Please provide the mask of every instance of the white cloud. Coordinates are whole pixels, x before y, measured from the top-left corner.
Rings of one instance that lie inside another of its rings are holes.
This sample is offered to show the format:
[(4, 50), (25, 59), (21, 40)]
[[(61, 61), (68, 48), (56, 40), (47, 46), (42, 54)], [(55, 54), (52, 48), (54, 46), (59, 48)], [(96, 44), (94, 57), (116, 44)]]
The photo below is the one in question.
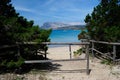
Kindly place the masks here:
[(55, 1), (53, 0), (50, 0), (46, 1), (47, 2), (43, 5), (45, 6), (50, 5)]
[(23, 7), (19, 6), (16, 6), (15, 9), (21, 11), (30, 12), (34, 12), (34, 11), (28, 8)]

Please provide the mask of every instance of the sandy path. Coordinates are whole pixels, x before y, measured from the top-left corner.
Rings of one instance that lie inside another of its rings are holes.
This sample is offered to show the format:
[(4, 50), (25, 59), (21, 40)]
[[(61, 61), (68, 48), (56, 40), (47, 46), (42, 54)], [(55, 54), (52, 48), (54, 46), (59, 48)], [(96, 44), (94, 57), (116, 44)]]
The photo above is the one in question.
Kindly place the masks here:
[[(96, 59), (95, 58), (92, 62), (90, 59), (90, 68), (91, 70), (90, 75), (86, 75), (85, 68), (86, 70), (86, 61), (78, 61), (62, 62), (55, 62), (52, 64), (56, 64), (58, 65), (56, 70), (50, 71), (52, 72), (47, 73), (47, 76), (48, 80), (120, 80), (120, 66), (118, 66), (115, 68), (110, 69), (110, 67), (106, 65), (100, 64), (100, 60)], [(69, 47), (56, 47), (54, 48), (49, 48), (48, 52), (49, 54), (48, 53), (48, 58), (53, 59), (67, 59), (71, 58), (69, 56)], [(80, 46), (72, 46), (72, 51), (74, 51), (80, 48), (78, 47)]]

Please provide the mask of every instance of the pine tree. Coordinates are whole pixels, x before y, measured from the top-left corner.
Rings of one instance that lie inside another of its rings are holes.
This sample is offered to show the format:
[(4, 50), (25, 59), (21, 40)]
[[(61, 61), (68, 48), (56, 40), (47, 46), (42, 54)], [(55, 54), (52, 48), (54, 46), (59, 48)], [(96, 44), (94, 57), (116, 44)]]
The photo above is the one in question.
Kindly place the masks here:
[[(87, 33), (89, 37), (88, 38), (93, 40), (100, 41), (115, 42), (120, 42), (120, 14), (119, 16), (120, 12), (120, 0), (100, 0), (100, 2), (94, 9), (92, 13), (87, 15), (85, 19), (86, 26), (87, 30)], [(95, 47), (96, 49), (102, 52), (105, 52), (109, 50), (109, 52), (110, 52), (114, 51), (112, 50), (112, 46), (107, 46), (103, 44), (97, 44), (96, 42)], [(120, 58), (120, 53), (119, 55), (120, 50), (120, 46), (117, 46), (117, 51), (116, 49), (117, 53), (116, 51), (117, 54), (117, 58)], [(81, 35), (85, 35), (83, 34), (78, 34)]]
[(11, 39), (7, 36), (7, 32), (11, 29), (10, 28), (13, 26), (11, 25), (15, 23), (14, 19), (17, 18), (18, 15), (15, 11), (14, 6), (13, 8), (11, 3), (10, 5), (10, 0), (0, 0), (0, 37), (1, 39), (0, 40), (1, 44), (0, 42), (1, 46), (3, 44), (11, 43), (10, 42), (9, 40)]
[[(112, 41), (114, 42), (120, 40), (120, 35), (118, 33), (120, 32), (118, 31), (120, 28), (120, 14), (119, 16), (120, 12), (120, 1), (118, 0), (101, 0), (100, 4), (94, 8), (94, 9), (91, 15), (88, 14), (85, 19), (85, 21), (87, 25), (86, 27), (87, 27), (88, 32), (91, 39), (105, 41)], [(111, 32), (112, 29), (114, 32)], [(115, 31), (117, 33), (114, 33)]]
[[(25, 18), (23, 16), (19, 16), (19, 15), (15, 10), (11, 3), (10, 4), (11, 0), (0, 0), (0, 47), (4, 46), (5, 45), (16, 45), (16, 42), (27, 42), (31, 41), (40, 42), (46, 42), (50, 41), (49, 37), (51, 30), (45, 30), (39, 28), (41, 27), (34, 25), (34, 21), (29, 21)], [(3, 65), (7, 67), (13, 67), (11, 68), (18, 67), (21, 65), (21, 64), (24, 58), (25, 59), (33, 59), (33, 58), (37, 59), (38, 56), (35, 56), (36, 53), (35, 53), (37, 49), (45, 50), (45, 51), (47, 50), (47, 46), (45, 45), (25, 45), (23, 44), (19, 46), (20, 48), (20, 53), (18, 56), (18, 48), (16, 47), (4, 49), (0, 49), (0, 54), (1, 52), (0, 57), (0, 66), (2, 65), (3, 67)], [(4, 55), (1, 55), (2, 54)]]

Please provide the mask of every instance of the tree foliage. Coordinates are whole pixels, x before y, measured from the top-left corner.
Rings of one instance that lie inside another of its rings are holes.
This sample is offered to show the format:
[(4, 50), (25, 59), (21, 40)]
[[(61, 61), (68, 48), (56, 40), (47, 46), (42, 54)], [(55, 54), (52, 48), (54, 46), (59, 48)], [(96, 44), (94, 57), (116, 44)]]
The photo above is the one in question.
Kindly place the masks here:
[(119, 38), (120, 34), (119, 35), (120, 31), (120, 14), (119, 16), (120, 12), (120, 0), (101, 0), (101, 1), (98, 6), (96, 6), (90, 16), (90, 14), (89, 14), (86, 16), (85, 21), (87, 25), (88, 26), (86, 26), (91, 40), (92, 39), (102, 41), (107, 41), (116, 42), (120, 40), (120, 36)]
[[(94, 40), (99, 41), (116, 42), (120, 42), (120, 0), (100, 0), (100, 3), (94, 8), (92, 13), (87, 15), (84, 21), (85, 21), (87, 30), (87, 34), (89, 37), (86, 38)], [(112, 48), (111, 46), (107, 46), (103, 44), (94, 44), (96, 45), (95, 47), (99, 50), (103, 52), (106, 52), (108, 49), (111, 53), (112, 52)], [(117, 57), (120, 57), (119, 52), (120, 52), (120, 48), (118, 45), (117, 48)], [(78, 37), (80, 38), (82, 34), (83, 35), (83, 37), (86, 33), (84, 35), (83, 33), (83, 31)], [(109, 48), (106, 48), (107, 47)]]
[[(25, 42), (29, 41), (42, 42), (46, 42), (50, 41), (49, 37), (51, 30), (46, 30), (40, 29), (40, 27), (36, 25), (34, 25), (34, 21), (29, 21), (25, 18), (24, 17), (19, 15), (20, 14), (16, 12), (14, 8), (10, 2), (12, 1), (10, 0), (0, 0), (0, 47), (4, 46), (5, 45), (11, 45), (15, 44), (16, 46), (16, 42)], [(14, 66), (16, 64), (20, 65), (21, 63), (20, 60), (26, 59), (30, 59), (31, 55), (32, 56), (36, 54), (34, 52), (38, 49), (47, 50), (47, 46), (45, 45), (20, 45), (20, 55), (18, 55), (18, 48), (16, 47), (5, 49), (0, 49), (0, 61), (2, 65), (6, 66), (10, 67), (10, 65)], [(22, 58), (24, 59), (21, 59)], [(17, 63), (14, 63), (15, 62)], [(20, 61), (20, 64), (19, 63)], [(15, 64), (12, 64), (13, 63)]]

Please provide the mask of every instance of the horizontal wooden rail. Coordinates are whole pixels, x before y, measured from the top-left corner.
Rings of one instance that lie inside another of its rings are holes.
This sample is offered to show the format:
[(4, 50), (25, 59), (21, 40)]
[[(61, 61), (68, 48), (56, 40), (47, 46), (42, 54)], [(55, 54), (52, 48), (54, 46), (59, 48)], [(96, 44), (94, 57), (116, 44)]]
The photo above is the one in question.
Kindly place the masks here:
[(107, 44), (114, 45), (120, 45), (120, 41), (119, 43), (115, 42), (109, 42), (101, 41), (89, 40), (90, 42), (97, 43)]
[(25, 61), (24, 63), (28, 64), (31, 63), (42, 63), (53, 62), (57, 62), (70, 61), (76, 61), (83, 60), (87, 60), (84, 58), (80, 58), (82, 59), (66, 59), (54, 60), (33, 60)]
[(89, 45), (91, 43), (87, 42), (82, 43), (80, 42), (71, 42), (73, 43), (67, 42), (44, 42), (41, 44), (53, 45)]
[(17, 44), (40, 44), (53, 45), (89, 45), (91, 43), (87, 42), (81, 42), (83, 43), (79, 42), (44, 42), (40, 43), (36, 42), (24, 42), (20, 43), (22, 42), (17, 42)]
[(120, 59), (115, 59), (115, 61), (120, 61)]
[(0, 49), (9, 48), (16, 47), (18, 45), (2, 45), (4, 46), (0, 46)]

